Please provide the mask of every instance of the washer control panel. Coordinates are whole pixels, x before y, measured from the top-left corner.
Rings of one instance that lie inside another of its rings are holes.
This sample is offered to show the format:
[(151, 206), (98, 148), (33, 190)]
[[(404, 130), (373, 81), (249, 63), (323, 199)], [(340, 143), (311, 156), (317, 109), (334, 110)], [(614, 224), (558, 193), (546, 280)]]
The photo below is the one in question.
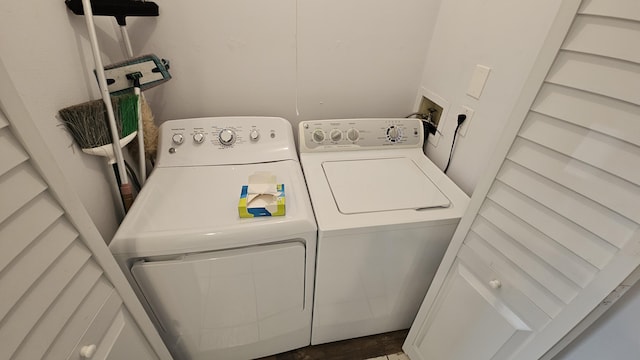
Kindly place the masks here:
[(304, 121), (299, 124), (299, 138), (301, 152), (348, 150), (365, 150), (378, 148), (399, 147), (405, 148), (422, 147), (423, 143), (423, 129), (421, 120), (404, 118), (362, 118), (356, 119), (314, 120)]
[(286, 119), (271, 117), (209, 117), (166, 121), (160, 127), (159, 132), (158, 155), (157, 167), (239, 164), (273, 161), (288, 159), (297, 159), (291, 125)]

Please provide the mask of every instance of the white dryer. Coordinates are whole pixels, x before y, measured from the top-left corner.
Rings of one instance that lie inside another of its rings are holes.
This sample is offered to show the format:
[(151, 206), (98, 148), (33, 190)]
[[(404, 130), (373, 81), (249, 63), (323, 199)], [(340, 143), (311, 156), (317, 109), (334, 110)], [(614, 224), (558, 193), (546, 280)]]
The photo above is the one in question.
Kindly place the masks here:
[(316, 344), (409, 328), (469, 200), (465, 194), (422, 153), (423, 128), (419, 119), (341, 119), (335, 120), (304, 121), (299, 124), (300, 157), (318, 225), (318, 240), (312, 335), (312, 344)]
[[(110, 248), (173, 355), (177, 359), (247, 359), (265, 356), (301, 347), (310, 344), (311, 312), (317, 230), (305, 183), (296, 152), (290, 123), (280, 118), (252, 117), (223, 117), (167, 121), (160, 126), (159, 153), (157, 166), (110, 244)], [(285, 186), (286, 212), (284, 216), (240, 218), (237, 210), (242, 187), (254, 172), (269, 171)]]

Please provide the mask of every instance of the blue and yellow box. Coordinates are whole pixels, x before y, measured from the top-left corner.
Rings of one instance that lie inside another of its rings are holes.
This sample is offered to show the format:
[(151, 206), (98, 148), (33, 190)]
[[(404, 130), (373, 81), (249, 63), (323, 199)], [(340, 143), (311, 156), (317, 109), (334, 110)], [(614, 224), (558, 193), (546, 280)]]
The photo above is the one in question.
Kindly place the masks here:
[(239, 216), (242, 218), (247, 218), (267, 216), (281, 216), (285, 215), (285, 189), (284, 184), (268, 184), (266, 189), (264, 186), (255, 186), (243, 185), (238, 206)]

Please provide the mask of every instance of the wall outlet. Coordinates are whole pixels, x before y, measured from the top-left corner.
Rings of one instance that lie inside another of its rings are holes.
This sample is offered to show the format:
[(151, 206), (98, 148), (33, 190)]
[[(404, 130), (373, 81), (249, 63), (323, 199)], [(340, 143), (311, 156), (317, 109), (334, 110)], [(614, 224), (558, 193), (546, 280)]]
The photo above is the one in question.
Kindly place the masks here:
[(462, 106), (462, 111), (459, 113), (467, 115), (466, 116), (466, 118), (464, 122), (458, 130), (458, 134), (463, 138), (466, 134), (469, 127), (474, 114), (474, 110), (466, 106)]

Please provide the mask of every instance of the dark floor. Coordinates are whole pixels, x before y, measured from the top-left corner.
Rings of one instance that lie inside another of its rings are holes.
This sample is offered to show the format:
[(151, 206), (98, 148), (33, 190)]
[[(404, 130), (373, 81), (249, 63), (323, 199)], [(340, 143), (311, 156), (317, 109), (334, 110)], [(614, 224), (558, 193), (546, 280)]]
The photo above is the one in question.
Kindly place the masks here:
[(365, 337), (306, 347), (288, 352), (262, 358), (257, 360), (362, 360), (390, 354), (394, 354), (402, 351), (402, 345), (407, 335), (408, 330), (397, 331)]

